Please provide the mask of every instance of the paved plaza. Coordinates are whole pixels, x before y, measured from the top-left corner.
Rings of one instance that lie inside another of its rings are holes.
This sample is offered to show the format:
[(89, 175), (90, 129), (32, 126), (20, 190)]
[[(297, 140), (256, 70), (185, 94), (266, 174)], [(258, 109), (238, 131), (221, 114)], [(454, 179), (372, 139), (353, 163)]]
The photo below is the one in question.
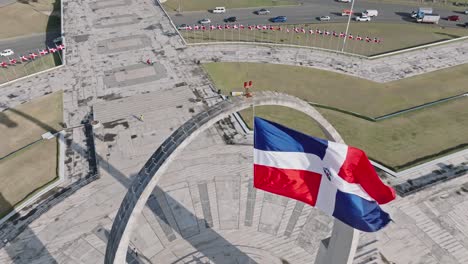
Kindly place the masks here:
[[(103, 263), (107, 238), (115, 215), (131, 181), (147, 159), (176, 128), (220, 98), (213, 95), (209, 80), (195, 60), (208, 61), (217, 58), (222, 61), (256, 61), (311, 66), (384, 82), (468, 62), (468, 42), (459, 42), (426, 50), (368, 62), (360, 59), (305, 49), (298, 49), (227, 45), (187, 47), (159, 7), (149, 0), (75, 1), (64, 0), (63, 4), (66, 45), (66, 67), (0, 87), (0, 110), (20, 104), (53, 91), (64, 90), (64, 120), (68, 127), (79, 125), (90, 112), (103, 125), (95, 131), (97, 155), (101, 176), (46, 212), (26, 227), (23, 232), (0, 249), (0, 263)], [(216, 126), (204, 133), (173, 162), (148, 201), (132, 237), (127, 256), (128, 263), (313, 263), (320, 241), (330, 235), (332, 220), (311, 207), (299, 202), (265, 193), (252, 187), (252, 148), (247, 145), (227, 145), (223, 138), (223, 131)], [(395, 221), (380, 233), (362, 235), (354, 263), (468, 263), (468, 186), (468, 179), (466, 175), (397, 201), (386, 207)], [(74, 161), (67, 166), (66, 176), (69, 180), (82, 177), (87, 167), (80, 165), (84, 159), (84, 135), (79, 129), (69, 134), (67, 143)], [(149, 57), (154, 65), (144, 64)]]

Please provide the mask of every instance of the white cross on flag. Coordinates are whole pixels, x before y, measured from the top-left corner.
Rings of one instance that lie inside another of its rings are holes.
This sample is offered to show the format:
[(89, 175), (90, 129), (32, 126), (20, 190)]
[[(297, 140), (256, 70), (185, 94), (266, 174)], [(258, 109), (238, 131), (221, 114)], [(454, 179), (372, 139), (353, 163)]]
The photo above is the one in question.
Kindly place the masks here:
[(63, 44), (59, 44), (61, 45), (56, 46), (57, 50), (61, 50), (60, 51), (65, 49), (65, 46)]
[(17, 62), (17, 60), (15, 59), (10, 59), (9, 61), (10, 65), (15, 65)]
[(20, 57), (21, 61), (29, 61), (29, 59), (25, 56), (24, 55)]
[(35, 53), (31, 53), (29, 54), (29, 58), (30, 58), (34, 60), (38, 55)]
[(238, 29), (238, 27), (235, 23), (235, 25), (233, 25), (233, 29)]
[(1, 62), (0, 65), (1, 67), (6, 68), (7, 68), (7, 63), (5, 62)]
[(48, 53), (48, 51), (46, 50), (42, 50), (39, 52), (41, 56), (47, 55)]
[(240, 24), (239, 27), (240, 29), (244, 29), (245, 28), (244, 25)]

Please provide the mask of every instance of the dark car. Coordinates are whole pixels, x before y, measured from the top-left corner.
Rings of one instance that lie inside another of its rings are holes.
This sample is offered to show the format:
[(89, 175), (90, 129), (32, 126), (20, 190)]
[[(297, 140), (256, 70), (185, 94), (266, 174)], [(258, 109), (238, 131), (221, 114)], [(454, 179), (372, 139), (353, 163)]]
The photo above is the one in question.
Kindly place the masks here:
[(287, 17), (285, 16), (278, 16), (273, 18), (272, 17), (271, 22), (276, 23), (286, 22), (287, 21)]
[(459, 21), (460, 19), (460, 17), (456, 15), (451, 15), (453, 16), (448, 16), (447, 19), (449, 21)]
[(466, 28), (468, 28), (468, 22), (466, 22), (465, 25)]
[(258, 15), (266, 15), (270, 14), (270, 11), (266, 9), (261, 9), (254, 12)]
[(236, 22), (237, 20), (237, 18), (235, 17), (229, 17), (223, 20), (226, 22)]

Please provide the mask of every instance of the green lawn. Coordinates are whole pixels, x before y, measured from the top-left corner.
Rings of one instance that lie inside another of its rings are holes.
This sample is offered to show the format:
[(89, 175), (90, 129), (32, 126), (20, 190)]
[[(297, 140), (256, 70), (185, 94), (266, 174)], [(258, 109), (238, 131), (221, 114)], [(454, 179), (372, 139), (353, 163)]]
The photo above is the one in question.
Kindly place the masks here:
[(51, 130), (56, 131), (61, 130), (60, 122), (63, 122), (63, 92), (59, 91), (39, 98), (0, 113), (0, 150), (0, 182), (0, 216), (8, 212), (17, 204), (57, 178), (57, 151), (58, 145), (57, 140), (43, 140), (19, 151), (14, 154), (4, 158), (8, 154), (23, 147), (40, 138), (43, 133)]
[(328, 71), (311, 68), (273, 64), (249, 63), (208, 63), (203, 65), (219, 89), (228, 95), (230, 91), (241, 91), (244, 80), (252, 80), (254, 84), (253, 91), (272, 90), (295, 95), (307, 101), (335, 107), (373, 117), (379, 116), (403, 109), (455, 95), (467, 92), (468, 74), (468, 64), (454, 67), (383, 84), (351, 76)]
[[(298, 97), (327, 105), (358, 112), (367, 115), (376, 116), (446, 96), (453, 93), (466, 92), (466, 87), (460, 84), (468, 82), (466, 74), (468, 64), (385, 84), (379, 84), (341, 74), (309, 68), (267, 64), (240, 63), (210, 63), (203, 65), (217, 86), (223, 93), (242, 90), (242, 81), (253, 80), (254, 84), (253, 91), (272, 90), (289, 93)], [(348, 144), (362, 148), (374, 159), (396, 170), (400, 170), (421, 162), (429, 160), (431, 155), (468, 143), (468, 134), (465, 130), (468, 126), (467, 97), (377, 122), (371, 122), (335, 111), (317, 108), (336, 128)], [(319, 130), (318, 126), (305, 115), (293, 110), (277, 107), (255, 107), (255, 114), (322, 138), (324, 134)], [(251, 109), (242, 111), (243, 117), (251, 127), (252, 114)], [(454, 90), (449, 90), (455, 86), (461, 86)]]
[(24, 200), (58, 177), (57, 172), (57, 140), (53, 139), (40, 142), (3, 160), (0, 160), (0, 178), (2, 183), (0, 186), (0, 217), (8, 213), (20, 202)]
[[(436, 25), (416, 24), (403, 23), (399, 24), (353, 22), (350, 26), (349, 33), (355, 36), (378, 38), (382, 40), (381, 44), (369, 43), (364, 41), (348, 40), (344, 51), (368, 56), (422, 45), (456, 38), (468, 35), (468, 31), (463, 28), (444, 28)], [(308, 33), (310, 29), (314, 30), (346, 32), (346, 23), (321, 23), (319, 24), (295, 25), (282, 25), (282, 31), (274, 30), (238, 30), (230, 29), (226, 30), (200, 31), (180, 31), (185, 39), (190, 43), (225, 41), (260, 42), (286, 44), (306, 46), (323, 48), (333, 50), (341, 50), (343, 43), (343, 39), (338, 37), (318, 35), (317, 34), (287, 33), (285, 28), (289, 28), (291, 33), (294, 27), (304, 28)]]
[(58, 131), (62, 129), (60, 123), (63, 122), (63, 92), (57, 92), (38, 98), (32, 101), (18, 106), (14, 108), (0, 113), (0, 135), (2, 135), (0, 142), (0, 158), (40, 138), (43, 133), (52, 130)]
[(55, 0), (39, 0), (26, 4), (17, 2), (0, 8), (0, 15), (2, 18), (2, 22), (0, 25), (0, 39), (29, 35), (35, 33), (43, 33), (47, 31), (53, 31), (60, 30), (60, 13), (50, 16), (49, 15), (54, 9)]
[[(54, 67), (61, 64), (60, 58), (56, 55), (52, 56), (53, 55), (48, 55), (43, 57), (37, 57), (34, 61), (24, 62), (20, 64), (16, 64), (15, 66), (9, 66), (6, 68), (0, 68), (0, 84), (16, 79), (33, 74), (34, 73), (46, 70)], [(4, 61), (8, 63), (8, 59), (0, 59), (0, 61)]]
[(163, 4), (167, 11), (172, 12), (177, 11), (180, 3), (181, 11), (192, 11), (211, 10), (216, 7), (221, 6), (226, 7), (226, 9), (236, 8), (259, 7), (279, 6), (284, 5), (297, 5), (299, 1), (295, 0), (169, 0), (163, 3)]

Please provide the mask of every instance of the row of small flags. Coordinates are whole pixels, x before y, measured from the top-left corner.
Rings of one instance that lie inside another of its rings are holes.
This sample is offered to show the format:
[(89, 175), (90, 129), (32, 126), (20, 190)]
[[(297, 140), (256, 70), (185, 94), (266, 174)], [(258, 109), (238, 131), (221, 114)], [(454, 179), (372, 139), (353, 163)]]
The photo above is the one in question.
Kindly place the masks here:
[(5, 68), (9, 67), (7, 66), (12, 66), (18, 63), (26, 62), (31, 60), (35, 60), (37, 56), (38, 57), (41, 56), (45, 56), (51, 53), (53, 53), (64, 50), (65, 46), (62, 44), (60, 45), (59, 45), (54, 48), (49, 48), (41, 50), (38, 50), (38, 53), (33, 52), (26, 56), (26, 55), (19, 56), (18, 59), (12, 58), (14, 59), (9, 59), (8, 63), (4, 61), (0, 62), (0, 67)]
[(237, 25), (237, 24), (232, 25), (226, 24), (224, 25), (213, 25), (207, 26), (201, 25), (188, 26), (184, 29), (189, 31), (206, 30), (212, 30), (235, 29), (263, 30), (278, 31), (283, 31), (287, 33), (291, 32), (307, 34), (308, 33), (312, 35), (314, 34), (321, 35), (338, 37), (343, 38), (347, 38), (353, 40), (363, 41), (377, 43), (381, 43), (382, 39), (379, 38), (363, 37), (359, 35), (354, 35), (350, 33), (346, 34), (344, 32), (340, 32), (316, 29), (307, 29), (302, 27), (284, 28), (280, 26), (256, 25), (249, 25), (246, 27), (241, 24)]

